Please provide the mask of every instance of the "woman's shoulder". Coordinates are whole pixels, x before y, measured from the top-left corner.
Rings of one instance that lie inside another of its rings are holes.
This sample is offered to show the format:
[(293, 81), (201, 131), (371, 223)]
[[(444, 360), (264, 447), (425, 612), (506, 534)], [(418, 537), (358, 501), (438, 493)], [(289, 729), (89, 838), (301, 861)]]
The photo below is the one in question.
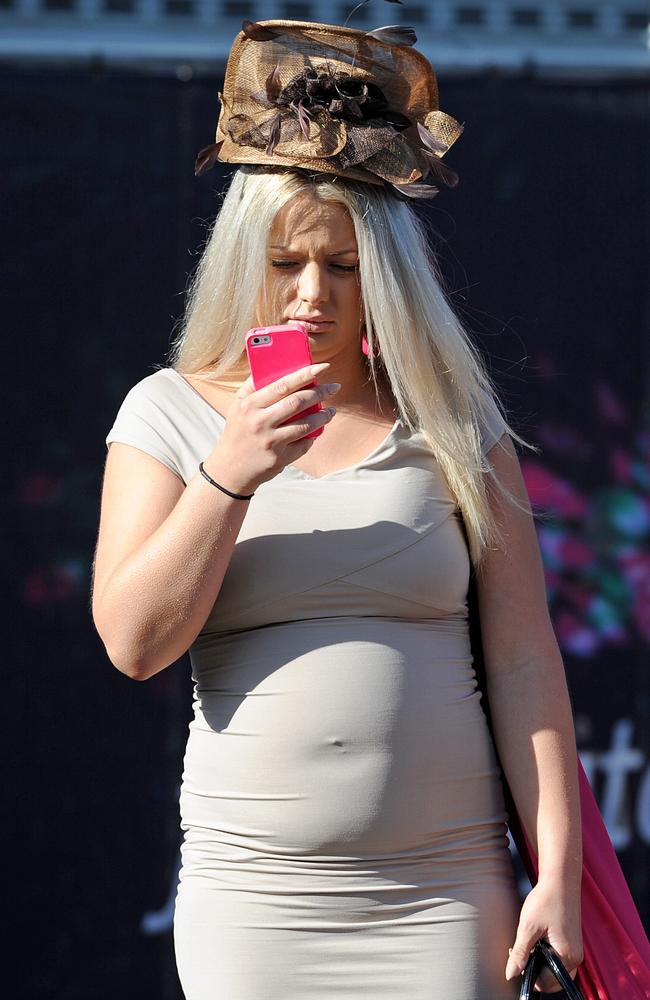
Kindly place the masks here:
[(186, 481), (188, 473), (196, 463), (196, 456), (213, 444), (218, 428), (212, 427), (198, 407), (193, 391), (185, 385), (174, 369), (160, 367), (145, 376), (130, 387), (120, 404), (112, 425), (105, 439), (106, 446), (115, 441), (129, 444), (153, 455)]
[(124, 400), (160, 400), (177, 398), (178, 392), (178, 376), (173, 368), (160, 366), (150, 373), (144, 376), (127, 390)]
[(152, 372), (146, 375), (130, 387), (123, 398), (120, 409), (123, 414), (144, 415), (158, 419), (165, 424), (195, 424), (198, 418), (204, 416), (204, 410), (198, 390), (172, 367), (158, 367)]

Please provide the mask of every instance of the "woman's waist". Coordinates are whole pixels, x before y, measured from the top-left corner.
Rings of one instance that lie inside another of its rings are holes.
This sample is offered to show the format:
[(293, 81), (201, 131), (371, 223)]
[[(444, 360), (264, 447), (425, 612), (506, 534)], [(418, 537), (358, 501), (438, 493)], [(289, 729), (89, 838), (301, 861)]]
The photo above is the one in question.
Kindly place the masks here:
[(380, 615), (323, 615), (269, 622), (256, 627), (203, 631), (189, 649), (193, 667), (198, 666), (200, 670), (231, 666), (239, 660), (243, 663), (260, 657), (264, 660), (289, 659), (311, 651), (338, 648), (353, 643), (381, 646), (411, 656), (421, 650), (426, 656), (434, 650), (438, 656), (457, 655), (459, 651), (469, 656), (469, 627), (467, 615), (452, 614), (429, 618), (408, 618)]
[[(296, 622), (219, 637), (210, 648), (192, 652), (195, 718), (192, 727), (220, 733), (241, 733), (265, 738), (275, 744), (286, 740), (291, 754), (299, 752), (302, 742), (316, 746), (338, 739), (362, 749), (384, 749), (406, 734), (463, 724), (468, 712), (475, 717), (479, 697), (466, 622), (450, 621), (407, 623), (397, 620), (340, 618)], [(452, 706), (456, 709), (453, 715), (445, 715)]]
[(212, 643), (190, 650), (196, 713), (210, 714), (209, 727), (220, 729), (237, 710), (250, 713), (257, 704), (271, 726), (297, 712), (306, 717), (321, 719), (326, 707), (335, 720), (344, 715), (361, 720), (369, 698), (379, 710), (402, 719), (423, 706), (434, 713), (445, 705), (473, 695), (476, 687), (467, 620), (407, 621), (399, 619), (342, 616), (334, 618), (304, 619), (212, 637)]

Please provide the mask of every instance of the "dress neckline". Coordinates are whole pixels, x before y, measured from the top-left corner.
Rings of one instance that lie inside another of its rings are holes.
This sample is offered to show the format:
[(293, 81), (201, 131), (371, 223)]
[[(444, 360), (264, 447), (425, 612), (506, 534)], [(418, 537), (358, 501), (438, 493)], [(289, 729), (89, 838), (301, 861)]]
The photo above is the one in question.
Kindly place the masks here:
[[(309, 481), (318, 482), (351, 472), (364, 466), (389, 445), (402, 423), (401, 416), (398, 416), (385, 437), (371, 452), (358, 462), (319, 476), (314, 476), (291, 464), (287, 464), (282, 471), (289, 471)], [(225, 425), (226, 419), (189, 381), (175, 369), (171, 367), (165, 370), (170, 372), (195, 396)]]

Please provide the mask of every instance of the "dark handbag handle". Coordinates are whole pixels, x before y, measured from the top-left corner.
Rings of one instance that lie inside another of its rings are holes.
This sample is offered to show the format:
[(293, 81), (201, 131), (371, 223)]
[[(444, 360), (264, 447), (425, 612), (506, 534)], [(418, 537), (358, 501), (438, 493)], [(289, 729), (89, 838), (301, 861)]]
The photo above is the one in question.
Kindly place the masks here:
[(562, 962), (558, 954), (543, 937), (538, 941), (529, 958), (525, 967), (519, 996), (519, 1000), (530, 1000), (536, 995), (533, 988), (542, 968), (545, 964), (550, 968), (558, 982), (562, 987), (568, 1000), (584, 1000), (584, 997)]

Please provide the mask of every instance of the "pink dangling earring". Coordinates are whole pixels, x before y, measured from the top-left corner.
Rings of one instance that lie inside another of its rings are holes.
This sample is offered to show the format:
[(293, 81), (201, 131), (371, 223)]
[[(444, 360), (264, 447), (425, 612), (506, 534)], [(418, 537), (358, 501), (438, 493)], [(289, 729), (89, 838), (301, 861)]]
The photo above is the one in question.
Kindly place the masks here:
[[(364, 332), (362, 339), (362, 346), (361, 344), (363, 354), (368, 357), (370, 356), (370, 351), (368, 343)], [(381, 352), (378, 344), (376, 344), (376, 351), (377, 357)]]

